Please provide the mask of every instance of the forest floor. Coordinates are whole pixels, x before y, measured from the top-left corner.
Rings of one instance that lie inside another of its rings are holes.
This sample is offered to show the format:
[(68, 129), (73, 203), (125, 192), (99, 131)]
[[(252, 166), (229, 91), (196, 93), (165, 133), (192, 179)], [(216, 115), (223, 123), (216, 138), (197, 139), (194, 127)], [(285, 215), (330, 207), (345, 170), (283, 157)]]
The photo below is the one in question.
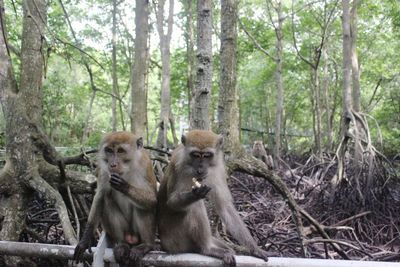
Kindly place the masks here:
[[(331, 240), (324, 239), (303, 219), (306, 238), (305, 243), (308, 257), (317, 258), (341, 258), (332, 248), (329, 242), (337, 242), (350, 259), (357, 260), (400, 261), (400, 184), (399, 179), (396, 175), (377, 188), (370, 189), (364, 199), (354, 192), (354, 187), (347, 183), (333, 190), (330, 181), (327, 177), (333, 177), (334, 167), (322, 177), (322, 171), (305, 159), (291, 157), (285, 160), (288, 164), (277, 172), (288, 187), (298, 204), (318, 221), (329, 235)], [(234, 200), (235, 205), (252, 234), (257, 240), (260, 247), (274, 254), (285, 257), (302, 257), (297, 231), (287, 204), (279, 193), (264, 179), (237, 172), (230, 176), (229, 184)], [(37, 195), (30, 205), (30, 210), (27, 216), (27, 228), (21, 236), (21, 242), (34, 242), (58, 244), (66, 244), (56, 210), (46, 201)], [(39, 267), (52, 266), (68, 266), (66, 261), (36, 258), (29, 261)], [(392, 162), (395, 169), (400, 170), (400, 162)], [(222, 229), (221, 234), (228, 242), (232, 242)], [(90, 204), (92, 196), (88, 195), (86, 201)], [(5, 266), (0, 255), (0, 267)]]

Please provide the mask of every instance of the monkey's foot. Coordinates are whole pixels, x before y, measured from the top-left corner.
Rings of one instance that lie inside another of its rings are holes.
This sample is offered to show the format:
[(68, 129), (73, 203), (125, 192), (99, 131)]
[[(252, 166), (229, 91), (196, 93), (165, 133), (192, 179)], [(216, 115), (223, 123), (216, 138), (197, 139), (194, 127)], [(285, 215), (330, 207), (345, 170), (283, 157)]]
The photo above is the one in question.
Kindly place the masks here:
[(253, 255), (254, 256), (258, 258), (260, 258), (267, 262), (268, 260), (268, 255), (269, 253), (261, 249), (257, 249), (252, 253)]
[(131, 248), (129, 256), (130, 266), (141, 266), (141, 262), (143, 258), (146, 253), (145, 249), (142, 247), (140, 248)]
[(226, 267), (236, 267), (236, 261), (234, 255), (235, 254), (229, 253), (225, 253), (222, 259), (223, 262), (223, 266)]
[(119, 244), (114, 247), (113, 251), (116, 262), (122, 266), (129, 266), (130, 248), (128, 244), (122, 243), (124, 244)]

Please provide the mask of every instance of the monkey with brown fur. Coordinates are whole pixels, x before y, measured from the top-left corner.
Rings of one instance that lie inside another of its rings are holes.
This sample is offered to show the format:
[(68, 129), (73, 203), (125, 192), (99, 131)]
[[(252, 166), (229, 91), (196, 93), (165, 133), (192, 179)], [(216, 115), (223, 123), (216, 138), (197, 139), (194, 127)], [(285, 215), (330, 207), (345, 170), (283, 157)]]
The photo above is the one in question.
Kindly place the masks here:
[(160, 187), (158, 198), (158, 228), (162, 248), (171, 253), (178, 253), (191, 252), (216, 257), (223, 260), (224, 266), (236, 266), (234, 251), (223, 242), (212, 236), (209, 222), (204, 202), (206, 195), (213, 202), (217, 212), (228, 230), (237, 241), (248, 249), (251, 255), (267, 260), (267, 253), (259, 248), (234, 207), (232, 201), (232, 197), (226, 182), (227, 174), (225, 170), (222, 147), (223, 138), (210, 131), (194, 130), (189, 132), (186, 136), (182, 136), (182, 143), (173, 153)]
[(265, 163), (270, 169), (273, 169), (274, 166), (272, 157), (267, 153), (264, 147), (264, 145), (262, 141), (254, 141), (253, 147), (252, 150), (252, 154), (255, 158), (259, 159)]
[(139, 265), (142, 257), (154, 247), (156, 224), (155, 220), (156, 202), (156, 181), (151, 162), (143, 147), (143, 140), (128, 132), (114, 132), (105, 136), (100, 144), (98, 156), (98, 173), (97, 190), (93, 200), (86, 228), (80, 241), (75, 249), (74, 260), (81, 261), (84, 251), (90, 246), (94, 231), (100, 223), (114, 247), (114, 255), (117, 262), (122, 266), (128, 266)]

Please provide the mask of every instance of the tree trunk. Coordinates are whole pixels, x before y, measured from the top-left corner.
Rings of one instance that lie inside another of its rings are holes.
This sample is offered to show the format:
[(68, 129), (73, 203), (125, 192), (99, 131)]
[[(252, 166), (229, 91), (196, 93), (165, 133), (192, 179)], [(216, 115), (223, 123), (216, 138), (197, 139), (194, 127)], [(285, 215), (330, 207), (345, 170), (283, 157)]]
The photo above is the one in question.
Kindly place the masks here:
[[(6, 122), (6, 164), (0, 175), (0, 187), (2, 191), (0, 199), (0, 204), (4, 209), (4, 219), (1, 226), (0, 240), (18, 240), (20, 234), (25, 226), (25, 218), (27, 211), (27, 205), (31, 199), (33, 190), (37, 191), (47, 198), (49, 202), (54, 204), (58, 212), (63, 227), (66, 240), (72, 244), (76, 244), (75, 234), (68, 216), (68, 212), (60, 194), (41, 176), (48, 171), (46, 165), (42, 166), (38, 163), (43, 159), (54, 164), (60, 163), (59, 158), (53, 147), (49, 146), (48, 139), (41, 130), (42, 100), (41, 88), (43, 76), (43, 62), (44, 36), (46, 20), (46, 0), (37, 0), (35, 1), (24, 1), (23, 6), (24, 15), (23, 23), (20, 88), (18, 89), (12, 72), (11, 61), (8, 51), (4, 16), (4, 4), (0, 0), (0, 31), (0, 65), (5, 67), (0, 69), (0, 98)], [(9, 266), (16, 266), (15, 259), (7, 259)]]
[(171, 110), (170, 87), (170, 44), (173, 26), (173, 18), (174, 0), (169, 0), (169, 9), (167, 21), (167, 34), (164, 33), (164, 12), (165, 0), (159, 0), (157, 10), (157, 29), (159, 34), (162, 65), (161, 99), (160, 120), (158, 137), (157, 142), (157, 147), (168, 148), (167, 137), (167, 132), (168, 132)]
[(322, 56), (324, 64), (323, 67), (323, 79), (322, 90), (324, 99), (325, 111), (325, 116), (326, 128), (325, 132), (326, 136), (326, 143), (325, 148), (327, 152), (331, 151), (333, 142), (333, 131), (331, 123), (331, 104), (329, 90), (329, 78), (328, 59), (328, 55), (326, 46), (325, 45), (322, 49)]
[(224, 141), (225, 154), (229, 156), (233, 153), (229, 149), (234, 147), (240, 145), (239, 134), (239, 116), (238, 101), (236, 69), (237, 65), (236, 51), (237, 43), (237, 19), (236, 15), (237, 9), (237, 1), (225, 0), (221, 2), (221, 41), (220, 58), (221, 62), (220, 83), (218, 110), (218, 120), (220, 132), (225, 138)]
[[(60, 194), (41, 177), (48, 171), (47, 165), (38, 164), (43, 158), (50, 163), (55, 165), (59, 164), (59, 157), (54, 148), (49, 145), (47, 136), (45, 136), (40, 126), (42, 100), (40, 91), (43, 74), (42, 48), (44, 50), (44, 32), (46, 21), (46, 0), (41, 0), (24, 2), (24, 16), (22, 41), (23, 47), (21, 62), (21, 81), (19, 91), (16, 86), (15, 79), (11, 71), (11, 60), (7, 52), (5, 36), (4, 21), (0, 23), (2, 32), (0, 40), (0, 64), (5, 67), (5, 75), (0, 75), (0, 84), (5, 85), (0, 87), (1, 99), (6, 122), (6, 143), (7, 157), (6, 164), (0, 175), (0, 183), (5, 193), (1, 201), (12, 205), (7, 209), (9, 214), (15, 214), (19, 211), (26, 214), (25, 202), (30, 196), (32, 189), (40, 192), (54, 204), (59, 213), (67, 242), (74, 244), (76, 240), (74, 232), (68, 217), (65, 205)], [(0, 240), (16, 240), (23, 229), (19, 229), (25, 223), (18, 221), (19, 216), (9, 218), (5, 217), (0, 234)], [(1, 19), (4, 19), (4, 10), (2, 5), (0, 9), (2, 13)], [(29, 90), (33, 90), (37, 94), (32, 94)], [(15, 202), (17, 200), (21, 203)]]
[(315, 142), (315, 146), (317, 157), (322, 160), (322, 137), (321, 124), (322, 120), (321, 107), (320, 84), (319, 79), (319, 72), (317, 67), (314, 68), (312, 68), (312, 78), (313, 82), (312, 87), (313, 85), (314, 99), (314, 106), (313, 110), (315, 119), (315, 132), (314, 136)]
[(131, 91), (132, 103), (130, 119), (131, 119), (131, 131), (140, 136), (147, 137), (147, 87), (146, 80), (148, 64), (148, 48), (149, 26), (148, 20), (149, 14), (149, 5), (148, 0), (136, 0), (135, 21), (136, 28), (135, 29), (136, 34), (135, 47), (135, 54), (134, 58), (131, 82)]
[(195, 61), (194, 52), (194, 40), (193, 17), (193, 0), (183, 0), (183, 4), (187, 18), (186, 23), (186, 34), (185, 34), (187, 53), (187, 81), (188, 103), (188, 118), (191, 118), (192, 100), (192, 95), (194, 92), (194, 79), (195, 75), (194, 71), (195, 67), (194, 65)]
[(352, 113), (352, 101), (351, 78), (351, 70), (352, 66), (351, 57), (351, 42), (350, 17), (349, 0), (342, 0), (343, 15), (342, 16), (343, 44), (343, 110), (342, 114), (341, 137), (341, 141), (338, 158), (338, 166), (337, 175), (333, 177), (333, 184), (336, 185), (341, 181), (345, 174), (344, 166), (345, 164), (345, 153), (347, 149), (349, 138), (348, 132), (349, 130)]
[(196, 52), (197, 62), (196, 78), (195, 89), (192, 98), (193, 102), (190, 121), (190, 129), (201, 129), (208, 130), (210, 129), (209, 108), (211, 95), (212, 79), (212, 0), (198, 0), (197, 3), (197, 54)]
[(282, 9), (280, 0), (277, 4), (278, 20), (278, 24), (275, 29), (276, 33), (276, 86), (277, 91), (276, 96), (276, 111), (275, 124), (274, 153), (274, 162), (275, 167), (279, 167), (280, 158), (281, 136), (281, 132), (282, 122), (284, 107), (284, 99), (283, 76), (282, 72), (283, 56), (283, 40), (282, 23), (284, 19), (282, 13)]
[(113, 0), (112, 21), (112, 124), (112, 131), (116, 131), (117, 129), (117, 109), (116, 96), (118, 96), (118, 91), (117, 70), (116, 71), (117, 64), (117, 49), (116, 45), (117, 37), (117, 21), (116, 17), (117, 11), (117, 0)]
[[(350, 24), (351, 46), (351, 52), (352, 74), (352, 94), (353, 106), (354, 112), (361, 112), (361, 98), (360, 79), (360, 75), (358, 59), (357, 52), (357, 5), (359, 1), (353, 0), (352, 7), (350, 13)], [(358, 174), (362, 164), (363, 150), (360, 141), (362, 137), (360, 123), (357, 119), (356, 122), (354, 136), (355, 140), (354, 141), (354, 155), (353, 162)]]

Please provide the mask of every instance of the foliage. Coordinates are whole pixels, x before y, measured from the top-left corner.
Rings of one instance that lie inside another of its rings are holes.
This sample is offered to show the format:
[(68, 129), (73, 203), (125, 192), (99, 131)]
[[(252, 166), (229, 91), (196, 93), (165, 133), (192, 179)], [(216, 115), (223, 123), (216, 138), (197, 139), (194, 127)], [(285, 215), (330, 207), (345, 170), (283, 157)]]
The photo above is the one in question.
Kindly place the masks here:
[[(48, 2), (48, 26), (45, 33), (48, 49), (45, 54), (46, 62), (46, 76), (43, 83), (44, 99), (44, 126), (54, 144), (61, 146), (73, 146), (80, 145), (92, 90), (86, 63), (93, 73), (93, 84), (97, 90), (89, 126), (89, 136), (85, 145), (96, 145), (102, 134), (111, 130), (111, 18), (112, 2), (107, 0), (73, 1), (63, 0), (77, 40), (73, 36), (58, 0)], [(340, 1), (282, 1), (284, 17), (283, 25), (284, 49), (283, 77), (285, 97), (284, 128), (287, 135), (283, 140), (286, 150), (301, 153), (309, 150), (312, 145), (312, 103), (310, 67), (296, 55), (293, 40), (295, 35), (301, 56), (313, 61), (314, 52), (321, 39), (321, 26), (328, 11), (334, 10), (332, 22), (329, 26), (326, 43), (328, 57), (327, 62), (321, 61), (318, 71), (322, 74), (325, 62), (328, 67), (329, 103), (323, 107), (323, 117), (327, 108), (334, 113), (333, 122), (335, 138), (339, 130), (341, 112), (342, 54), (340, 10)], [(400, 9), (396, 0), (379, 1), (368, 0), (361, 2), (358, 12), (358, 35), (357, 48), (361, 72), (362, 110), (370, 116), (370, 126), (375, 143), (383, 136), (383, 148), (388, 155), (398, 154), (400, 149), (400, 123), (399, 66), (397, 60), (400, 47)], [(256, 139), (263, 139), (268, 146), (272, 146), (275, 111), (275, 62), (265, 55), (243, 31), (243, 26), (265, 50), (274, 56), (275, 50), (275, 32), (268, 14), (269, 7), (272, 20), (276, 20), (276, 12), (272, 7), (277, 1), (244, 1), (240, 3), (238, 46), (238, 82), (241, 119), (239, 126), (255, 132), (242, 132), (242, 143), (249, 145)], [(178, 135), (188, 127), (187, 54), (184, 38), (185, 13), (181, 1), (177, 5), (171, 59), (171, 105), (175, 118)], [(124, 123), (129, 130), (130, 88), (130, 76), (133, 57), (134, 33), (134, 3), (123, 1), (118, 4), (117, 74)], [(155, 17), (151, 6), (150, 58), (148, 104), (149, 133), (153, 132), (158, 122), (160, 97), (160, 55), (157, 35), (154, 28)], [(5, 1), (9, 45), (16, 51), (11, 52), (15, 74), (18, 80), (20, 65), (18, 54), (21, 46), (22, 20), (22, 1)], [(210, 114), (214, 129), (217, 121), (217, 102), (219, 83), (219, 4), (214, 2), (214, 74)], [(324, 117), (322, 130), (326, 129)], [(118, 128), (122, 129), (121, 117)]]

